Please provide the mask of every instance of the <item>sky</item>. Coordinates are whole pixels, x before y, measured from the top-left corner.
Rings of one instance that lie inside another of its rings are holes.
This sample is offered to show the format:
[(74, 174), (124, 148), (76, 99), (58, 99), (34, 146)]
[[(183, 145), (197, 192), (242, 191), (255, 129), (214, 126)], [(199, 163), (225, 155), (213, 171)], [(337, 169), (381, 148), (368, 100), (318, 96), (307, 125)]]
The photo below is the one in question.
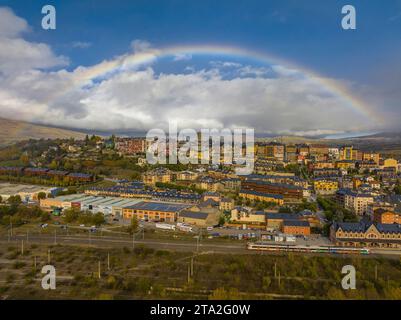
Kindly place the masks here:
[[(103, 131), (146, 131), (153, 128), (168, 128), (169, 121), (177, 121), (180, 128), (254, 128), (257, 133), (318, 136), (333, 135), (352, 135), (389, 130), (398, 131), (401, 112), (401, 0), (340, 1), (334, 0), (226, 1), (150, 0), (84, 1), (46, 1), (0, 0), (0, 117), (62, 127)], [(342, 30), (341, 25), (341, 7), (351, 3), (356, 9), (357, 30)], [(56, 9), (56, 30), (45, 30), (41, 28), (42, 6), (52, 4)]]

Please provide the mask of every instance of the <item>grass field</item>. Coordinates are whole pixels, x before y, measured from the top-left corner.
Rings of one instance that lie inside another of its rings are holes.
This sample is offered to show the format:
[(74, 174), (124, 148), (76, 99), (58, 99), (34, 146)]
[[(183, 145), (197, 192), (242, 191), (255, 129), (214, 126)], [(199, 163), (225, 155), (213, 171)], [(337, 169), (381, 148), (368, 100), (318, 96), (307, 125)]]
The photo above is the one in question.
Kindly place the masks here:
[[(26, 245), (22, 254), (21, 247), (15, 244), (5, 244), (0, 247), (0, 297), (8, 299), (192, 299), (401, 299), (401, 265), (399, 260), (389, 260), (381, 258), (364, 259), (359, 257), (304, 256), (288, 254), (284, 255), (204, 254), (195, 255), (191, 252), (178, 252), (151, 249), (139, 244), (134, 250), (127, 247), (106, 249), (82, 246), (32, 244)], [(57, 289), (48, 291), (42, 290), (40, 282), (42, 277), (41, 268), (47, 264), (55, 265), (57, 275)], [(357, 289), (347, 291), (341, 290), (342, 266), (352, 264), (357, 269)]]

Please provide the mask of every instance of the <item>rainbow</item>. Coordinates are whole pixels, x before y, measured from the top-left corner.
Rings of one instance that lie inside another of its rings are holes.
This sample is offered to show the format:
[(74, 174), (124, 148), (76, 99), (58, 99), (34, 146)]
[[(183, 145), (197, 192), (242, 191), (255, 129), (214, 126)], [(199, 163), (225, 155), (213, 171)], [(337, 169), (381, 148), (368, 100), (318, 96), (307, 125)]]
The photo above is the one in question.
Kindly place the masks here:
[[(177, 46), (167, 47), (160, 49), (149, 49), (144, 52), (139, 52), (120, 56), (112, 60), (107, 60), (90, 67), (80, 67), (74, 70), (74, 74), (73, 87), (82, 87), (92, 82), (92, 80), (106, 78), (113, 73), (136, 68), (150, 63), (163, 57), (183, 55), (209, 55), (239, 58), (245, 58), (269, 65), (281, 65), (294, 70), (326, 91), (341, 99), (347, 107), (357, 112), (362, 116), (366, 117), (369, 122), (377, 124), (383, 122), (382, 118), (365, 102), (351, 94), (346, 87), (335, 81), (323, 77), (312, 71), (269, 54), (249, 50), (232, 46), (210, 45), (189, 45), (185, 46)], [(64, 94), (67, 91), (63, 90), (56, 95)]]

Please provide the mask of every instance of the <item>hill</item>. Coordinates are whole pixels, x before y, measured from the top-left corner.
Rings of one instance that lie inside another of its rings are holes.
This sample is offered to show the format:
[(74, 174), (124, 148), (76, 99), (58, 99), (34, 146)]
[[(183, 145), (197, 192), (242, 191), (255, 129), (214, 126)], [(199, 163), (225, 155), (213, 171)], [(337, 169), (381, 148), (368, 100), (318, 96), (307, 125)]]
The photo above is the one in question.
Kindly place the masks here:
[(45, 139), (68, 138), (83, 139), (85, 136), (85, 134), (80, 132), (69, 130), (33, 124), (25, 122), (13, 120), (4, 119), (0, 118), (0, 145), (5, 145), (13, 143), (19, 141), (30, 139)]

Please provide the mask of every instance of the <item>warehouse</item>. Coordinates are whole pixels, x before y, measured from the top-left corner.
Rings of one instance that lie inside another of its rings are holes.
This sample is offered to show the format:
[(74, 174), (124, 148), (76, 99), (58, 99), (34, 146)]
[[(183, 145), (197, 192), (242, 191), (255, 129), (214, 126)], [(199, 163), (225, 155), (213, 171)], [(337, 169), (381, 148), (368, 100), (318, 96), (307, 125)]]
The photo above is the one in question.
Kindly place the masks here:
[(60, 188), (31, 185), (14, 184), (8, 183), (0, 183), (0, 195), (3, 201), (8, 199), (9, 197), (19, 195), (23, 202), (34, 201), (38, 200), (37, 198), (39, 193), (43, 192), (47, 195), (50, 194), (55, 195)]
[(61, 197), (44, 199), (40, 201), (40, 205), (43, 209), (52, 210), (56, 208), (68, 209), (73, 207), (78, 209), (84, 211), (88, 210), (94, 213), (100, 212), (106, 215), (111, 215), (121, 217), (123, 207), (127, 206), (131, 206), (139, 202), (143, 201), (143, 199), (130, 199), (115, 197), (106, 197), (90, 196), (83, 194), (72, 194), (74, 195), (59, 196)]
[(189, 205), (174, 203), (150, 202), (139, 202), (137, 204), (123, 208), (123, 214), (124, 218), (129, 219), (136, 215), (140, 219), (147, 220), (160, 221), (175, 222), (179, 213), (184, 210), (189, 209), (193, 205)]

